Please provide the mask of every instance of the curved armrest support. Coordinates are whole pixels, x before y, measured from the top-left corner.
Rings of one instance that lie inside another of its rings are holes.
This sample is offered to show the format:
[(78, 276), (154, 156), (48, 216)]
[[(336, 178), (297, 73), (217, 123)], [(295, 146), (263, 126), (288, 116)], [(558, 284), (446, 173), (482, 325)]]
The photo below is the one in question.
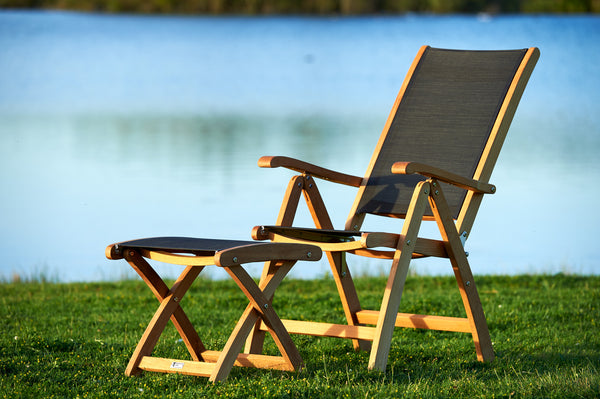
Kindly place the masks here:
[(281, 156), (262, 156), (258, 162), (258, 166), (264, 168), (269, 168), (282, 167), (296, 171), (305, 174), (309, 174), (315, 177), (334, 182), (351, 186), (358, 187), (361, 185), (363, 178), (338, 172), (324, 168), (302, 161), (292, 158)]
[(416, 173), (425, 176), (434, 178), (440, 181), (454, 185), (465, 189), (482, 193), (491, 194), (496, 193), (496, 188), (493, 184), (485, 183), (473, 179), (464, 177), (435, 167), (424, 164), (413, 162), (397, 162), (392, 165), (392, 173), (399, 174), (412, 174)]

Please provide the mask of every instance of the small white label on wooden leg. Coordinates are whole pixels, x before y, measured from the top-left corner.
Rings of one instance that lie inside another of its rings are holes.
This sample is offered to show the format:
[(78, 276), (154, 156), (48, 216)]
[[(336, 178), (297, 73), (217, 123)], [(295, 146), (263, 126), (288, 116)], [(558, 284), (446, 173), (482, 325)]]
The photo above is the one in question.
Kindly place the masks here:
[(175, 369), (182, 369), (185, 363), (181, 362), (174, 361), (173, 363), (172, 361), (170, 368)]

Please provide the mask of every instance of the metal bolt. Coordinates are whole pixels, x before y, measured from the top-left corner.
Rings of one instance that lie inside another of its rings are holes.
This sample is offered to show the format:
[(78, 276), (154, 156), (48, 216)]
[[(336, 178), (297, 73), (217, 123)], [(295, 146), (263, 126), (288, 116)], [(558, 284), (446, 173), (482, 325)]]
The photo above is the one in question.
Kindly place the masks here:
[(309, 185), (309, 188), (312, 188), (313, 186), (313, 185), (311, 182)]
[(472, 284), (470, 283), (472, 282), (468, 281), (464, 284), (468, 287)]
[(177, 297), (175, 297), (173, 298), (174, 302), (179, 302), (179, 298)]
[(429, 194), (429, 190), (425, 189), (424, 192), (424, 194), (428, 195)]
[(407, 240), (406, 243), (406, 245), (410, 245), (411, 244), (411, 240)]
[(345, 277), (346, 276), (346, 272), (344, 270), (341, 274), (342, 277)]
[(435, 195), (439, 195), (439, 191), (437, 190), (435, 190)]
[(353, 228), (354, 230), (358, 230), (359, 226), (358, 225), (354, 225)]
[(238, 263), (238, 258), (237, 257), (233, 257), (232, 261), (235, 263)]
[(491, 192), (494, 193), (495, 193), (496, 189), (496, 187), (494, 186), (491, 187)]
[(312, 252), (308, 252), (307, 254), (307, 258), (311, 258), (312, 256)]
[(432, 183), (435, 188), (437, 186), (437, 182), (434, 182)]
[(298, 186), (300, 189), (302, 187), (302, 183), (298, 183), (297, 187)]
[(465, 256), (468, 257), (469, 256), (469, 252), (465, 251)]
[(135, 252), (134, 251), (130, 251), (129, 254), (130, 256), (134, 256), (135, 254)]
[(264, 309), (267, 309), (269, 306), (266, 302), (263, 306)]

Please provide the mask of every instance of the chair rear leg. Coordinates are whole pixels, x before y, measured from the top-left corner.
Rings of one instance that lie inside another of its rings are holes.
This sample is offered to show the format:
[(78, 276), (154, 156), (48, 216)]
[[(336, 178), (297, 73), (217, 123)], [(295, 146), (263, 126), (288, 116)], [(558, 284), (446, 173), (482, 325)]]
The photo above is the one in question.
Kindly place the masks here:
[(471, 326), (472, 335), (477, 355), (478, 361), (487, 362), (494, 360), (495, 356), (487, 323), (483, 309), (471, 271), (465, 255), (463, 259), (451, 259), (453, 266), (454, 272), (461, 296), (465, 310)]
[(302, 365), (302, 359), (288, 332), (270, 304), (268, 298), (272, 298), (276, 289), (295, 262), (281, 262), (277, 270), (257, 286), (254, 281), (241, 266), (224, 268), (249, 299), (250, 303), (236, 325), (226, 344), (209, 380), (213, 382), (226, 379), (248, 335), (262, 319), (268, 327), (276, 344), (291, 370), (299, 370)]
[[(351, 274), (346, 264), (345, 253), (337, 252), (326, 252), (327, 256), (340, 298), (348, 325), (356, 326), (359, 325), (356, 315), (356, 313), (362, 309), (360, 303)], [(325, 205), (314, 180), (310, 175), (304, 178), (303, 192), (309, 209), (316, 227), (322, 229), (332, 229), (334, 228)], [(352, 339), (354, 350), (360, 350), (369, 351), (371, 348), (371, 342), (363, 340)]]
[[(353, 280), (346, 262), (345, 253), (341, 252), (327, 252), (327, 257), (329, 261), (334, 279), (342, 304), (348, 325), (356, 326), (360, 325), (356, 316), (356, 313), (361, 310), (360, 304)], [(371, 341), (352, 339), (354, 350), (370, 351), (372, 347)]]
[[(292, 226), (303, 189), (304, 177), (300, 175), (291, 178), (286, 189), (280, 210), (276, 221), (276, 225), (281, 226)], [(265, 336), (265, 332), (260, 330), (260, 319), (257, 325), (254, 326), (245, 345), (244, 352), (252, 354), (261, 354), (263, 349)], [(276, 262), (270, 261), (264, 264), (260, 282), (267, 281), (274, 272)]]
[(478, 360), (483, 361), (492, 361), (495, 357), (487, 324), (482, 305), (480, 299), (467, 258), (466, 254), (457, 229), (444, 196), (442, 189), (436, 181), (431, 182), (435, 187), (434, 195), (431, 196), (430, 205), (432, 209), (442, 237), (448, 244), (446, 248), (451, 262), (467, 316), (470, 324)]

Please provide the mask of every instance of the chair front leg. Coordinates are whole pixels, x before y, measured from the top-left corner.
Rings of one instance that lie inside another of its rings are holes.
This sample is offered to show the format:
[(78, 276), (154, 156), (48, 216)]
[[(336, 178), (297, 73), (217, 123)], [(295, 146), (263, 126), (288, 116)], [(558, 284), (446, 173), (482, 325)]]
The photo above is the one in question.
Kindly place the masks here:
[[(136, 251), (131, 250), (126, 252), (125, 257), (126, 260), (149, 287), (159, 302), (163, 301), (170, 291), (168, 287), (147, 261)], [(192, 324), (183, 310), (180, 307), (175, 310), (171, 319), (186, 346), (193, 360), (198, 361), (202, 360), (202, 354), (206, 349)], [(198, 274), (202, 271), (204, 267), (199, 267)]]
[(430, 184), (424, 180), (416, 186), (406, 216), (401, 235), (387, 282), (380, 310), (369, 360), (368, 368), (385, 371), (387, 364), (391, 342), (403, 290), (407, 275), (410, 262), (423, 216), (425, 212), (430, 192)]
[(127, 256), (127, 260), (152, 290), (161, 304), (147, 327), (132, 356), (126, 369), (125, 374), (129, 376), (138, 374), (142, 371), (138, 367), (143, 357), (150, 355), (167, 323), (171, 319), (189, 351), (195, 361), (201, 360), (201, 354), (205, 349), (195, 329), (179, 305), (180, 301), (204, 267), (190, 266), (184, 270), (170, 290), (150, 265), (140, 256), (132, 250)]

